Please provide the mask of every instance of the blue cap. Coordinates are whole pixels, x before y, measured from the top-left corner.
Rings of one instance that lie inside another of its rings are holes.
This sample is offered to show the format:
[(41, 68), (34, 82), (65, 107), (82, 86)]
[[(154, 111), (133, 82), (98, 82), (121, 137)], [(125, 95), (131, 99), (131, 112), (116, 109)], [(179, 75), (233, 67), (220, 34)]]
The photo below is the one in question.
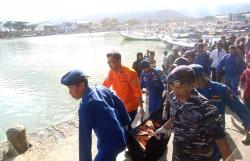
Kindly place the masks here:
[(79, 70), (73, 70), (71, 71), (70, 71), (64, 75), (61, 79), (61, 84), (65, 85), (66, 86), (74, 85), (78, 84), (82, 82), (85, 82), (83, 83), (87, 82), (87, 77), (88, 77), (83, 71)]
[(172, 70), (169, 74), (167, 79), (167, 83), (175, 85), (180, 85), (187, 84), (193, 82), (194, 82), (195, 78), (194, 71), (189, 67), (185, 65), (181, 65), (177, 67)]
[(141, 61), (139, 67), (140, 65), (140, 69), (142, 69), (142, 70), (146, 68), (149, 68), (150, 66), (150, 64), (148, 60), (143, 60)]
[(195, 77), (197, 77), (205, 75), (205, 72), (203, 66), (202, 66), (198, 64), (192, 64), (188, 66), (193, 69), (195, 73)]

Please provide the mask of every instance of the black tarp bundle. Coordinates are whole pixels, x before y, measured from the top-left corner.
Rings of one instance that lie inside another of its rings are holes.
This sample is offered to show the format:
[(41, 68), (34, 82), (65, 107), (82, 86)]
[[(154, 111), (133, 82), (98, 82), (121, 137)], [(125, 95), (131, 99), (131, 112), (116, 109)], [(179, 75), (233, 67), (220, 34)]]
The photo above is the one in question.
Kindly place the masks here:
[(165, 153), (166, 149), (170, 136), (167, 137), (161, 136), (160, 140), (157, 140), (152, 134), (165, 123), (162, 119), (162, 115), (163, 107), (161, 107), (161, 108), (150, 116), (138, 126), (137, 127), (130, 130), (129, 129), (128, 136), (128, 145), (127, 145), (131, 159), (133, 161), (156, 161)]

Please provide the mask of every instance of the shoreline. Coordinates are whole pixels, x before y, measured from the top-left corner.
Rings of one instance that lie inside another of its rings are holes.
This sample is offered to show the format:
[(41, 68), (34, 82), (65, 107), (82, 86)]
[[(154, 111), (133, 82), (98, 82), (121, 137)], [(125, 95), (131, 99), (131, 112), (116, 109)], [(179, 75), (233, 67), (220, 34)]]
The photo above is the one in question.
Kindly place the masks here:
[[(28, 140), (30, 147), (25, 153), (35, 150), (39, 150), (38, 146), (39, 147), (44, 147), (48, 144), (55, 144), (59, 142), (63, 139), (70, 137), (70, 136), (78, 134), (78, 119), (77, 117), (75, 118), (70, 119), (72, 120), (65, 121), (52, 126), (46, 127), (48, 128), (41, 129), (31, 133), (27, 134)], [(14, 155), (19, 155), (11, 148), (8, 144), (7, 140), (0, 143), (0, 161), (5, 160), (11, 159), (17, 157)]]
[(104, 30), (99, 30), (101, 31), (81, 32), (77, 32), (65, 33), (61, 33), (45, 34), (39, 34), (35, 35), (33, 34), (26, 36), (28, 35), (22, 36), (17, 36), (1, 37), (0, 35), (0, 40), (4, 40), (19, 39), (25, 38), (38, 37), (50, 36), (63, 35), (67, 35), (82, 34), (91, 34), (106, 33), (113, 33), (125, 31), (126, 30), (112, 30), (108, 31)]

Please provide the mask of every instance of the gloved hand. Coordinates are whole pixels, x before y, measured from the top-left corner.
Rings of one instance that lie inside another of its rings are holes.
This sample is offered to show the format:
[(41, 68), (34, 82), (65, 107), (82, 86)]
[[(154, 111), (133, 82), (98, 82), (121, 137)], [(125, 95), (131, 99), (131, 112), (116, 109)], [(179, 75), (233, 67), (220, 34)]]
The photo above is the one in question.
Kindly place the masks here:
[(154, 135), (158, 141), (159, 139), (160, 141), (160, 139), (163, 134), (164, 138), (165, 138), (171, 134), (172, 130), (173, 129), (169, 129), (169, 130), (165, 128), (163, 126), (157, 130), (156, 131), (154, 134)]

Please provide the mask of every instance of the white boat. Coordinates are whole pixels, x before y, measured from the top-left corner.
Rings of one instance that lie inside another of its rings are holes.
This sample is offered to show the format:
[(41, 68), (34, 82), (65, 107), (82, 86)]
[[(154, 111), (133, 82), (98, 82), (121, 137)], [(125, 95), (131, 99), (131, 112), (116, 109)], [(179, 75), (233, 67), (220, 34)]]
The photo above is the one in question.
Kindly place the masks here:
[(152, 33), (142, 32), (117, 32), (126, 40), (137, 40), (152, 41), (159, 41), (159, 40), (156, 35)]
[(180, 39), (174, 38), (168, 35), (158, 35), (158, 39), (165, 44), (169, 45), (170, 46), (174, 46), (174, 45), (178, 46), (183, 47), (193, 48), (195, 46), (196, 42), (191, 39)]
[(195, 47), (196, 42), (192, 41), (194, 40), (184, 39), (178, 39), (172, 38), (172, 40), (169, 40), (168, 43), (172, 45), (177, 45), (178, 46), (191, 48)]

